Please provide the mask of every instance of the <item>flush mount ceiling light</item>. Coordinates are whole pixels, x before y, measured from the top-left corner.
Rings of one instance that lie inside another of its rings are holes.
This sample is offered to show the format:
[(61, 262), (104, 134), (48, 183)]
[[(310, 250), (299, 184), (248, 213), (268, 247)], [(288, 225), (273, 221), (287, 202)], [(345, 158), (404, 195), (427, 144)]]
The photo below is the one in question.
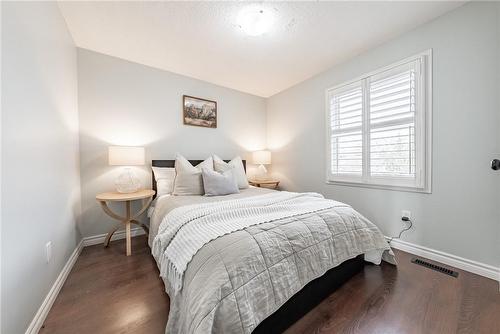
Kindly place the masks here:
[(270, 10), (259, 6), (251, 6), (243, 8), (238, 15), (237, 22), (240, 28), (247, 34), (251, 36), (258, 36), (268, 31), (271, 26), (273, 22), (273, 16)]

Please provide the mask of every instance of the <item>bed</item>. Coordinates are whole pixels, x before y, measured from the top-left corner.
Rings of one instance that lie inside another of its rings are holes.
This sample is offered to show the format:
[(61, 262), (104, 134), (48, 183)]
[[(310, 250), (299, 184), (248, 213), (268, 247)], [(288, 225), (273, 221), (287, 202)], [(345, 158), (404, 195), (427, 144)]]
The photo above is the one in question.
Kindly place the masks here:
[[(379, 264), (382, 259), (395, 264), (392, 252), (378, 228), (346, 204), (324, 199), (320, 194), (280, 192), (268, 189), (251, 187), (236, 194), (215, 197), (195, 196), (162, 196), (155, 199), (150, 221), (150, 232), (148, 241), (171, 301), (169, 318), (166, 331), (170, 333), (277, 333), (282, 332), (363, 268), (366, 261)], [(156, 167), (174, 167), (175, 160), (153, 160), (152, 165)], [(201, 161), (190, 161), (194, 166)]]

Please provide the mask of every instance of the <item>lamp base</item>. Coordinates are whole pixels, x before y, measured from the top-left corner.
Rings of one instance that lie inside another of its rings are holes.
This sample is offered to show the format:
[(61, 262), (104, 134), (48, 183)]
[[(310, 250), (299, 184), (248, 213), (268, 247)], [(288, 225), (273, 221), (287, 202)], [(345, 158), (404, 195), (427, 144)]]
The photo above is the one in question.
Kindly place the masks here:
[(141, 186), (140, 181), (132, 170), (131, 168), (124, 168), (122, 172), (115, 181), (116, 190), (120, 193), (133, 193), (139, 190)]
[(265, 166), (261, 164), (258, 168), (258, 172), (255, 176), (255, 180), (260, 181), (265, 181), (269, 179), (267, 172), (267, 170)]

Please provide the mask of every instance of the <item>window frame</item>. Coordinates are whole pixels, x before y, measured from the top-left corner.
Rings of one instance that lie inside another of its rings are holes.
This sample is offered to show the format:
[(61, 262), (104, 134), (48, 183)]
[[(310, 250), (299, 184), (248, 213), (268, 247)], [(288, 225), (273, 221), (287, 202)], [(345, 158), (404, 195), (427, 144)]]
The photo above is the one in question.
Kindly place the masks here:
[[(389, 65), (364, 74), (354, 79), (329, 88), (325, 89), (326, 151), (326, 183), (330, 184), (414, 192), (432, 193), (432, 173), (432, 48)], [(330, 98), (333, 92), (361, 83), (364, 101), (364, 106), (370, 103), (368, 90), (370, 78), (417, 60), (421, 60), (419, 71), (420, 77), (417, 83), (417, 94), (415, 118), (415, 140), (416, 170), (416, 186), (413, 182), (405, 183), (403, 176), (398, 180), (398, 176), (386, 177), (369, 176), (369, 161), (370, 147), (365, 140), (369, 139), (370, 127), (367, 109), (363, 106), (362, 118), (363, 154), (362, 177), (355, 177), (344, 175), (335, 175), (331, 173), (331, 140), (332, 134), (330, 108)]]

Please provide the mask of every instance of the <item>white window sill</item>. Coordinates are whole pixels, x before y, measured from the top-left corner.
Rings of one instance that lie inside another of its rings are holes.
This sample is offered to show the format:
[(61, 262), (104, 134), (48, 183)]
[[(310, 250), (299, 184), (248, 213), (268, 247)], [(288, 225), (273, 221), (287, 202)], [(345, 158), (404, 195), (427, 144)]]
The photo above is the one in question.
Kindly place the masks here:
[(396, 191), (407, 192), (411, 192), (431, 194), (432, 192), (430, 188), (420, 188), (401, 186), (381, 185), (356, 182), (339, 181), (335, 181), (327, 180), (326, 183), (328, 184), (340, 186), (344, 186), (357, 187), (377, 189)]

